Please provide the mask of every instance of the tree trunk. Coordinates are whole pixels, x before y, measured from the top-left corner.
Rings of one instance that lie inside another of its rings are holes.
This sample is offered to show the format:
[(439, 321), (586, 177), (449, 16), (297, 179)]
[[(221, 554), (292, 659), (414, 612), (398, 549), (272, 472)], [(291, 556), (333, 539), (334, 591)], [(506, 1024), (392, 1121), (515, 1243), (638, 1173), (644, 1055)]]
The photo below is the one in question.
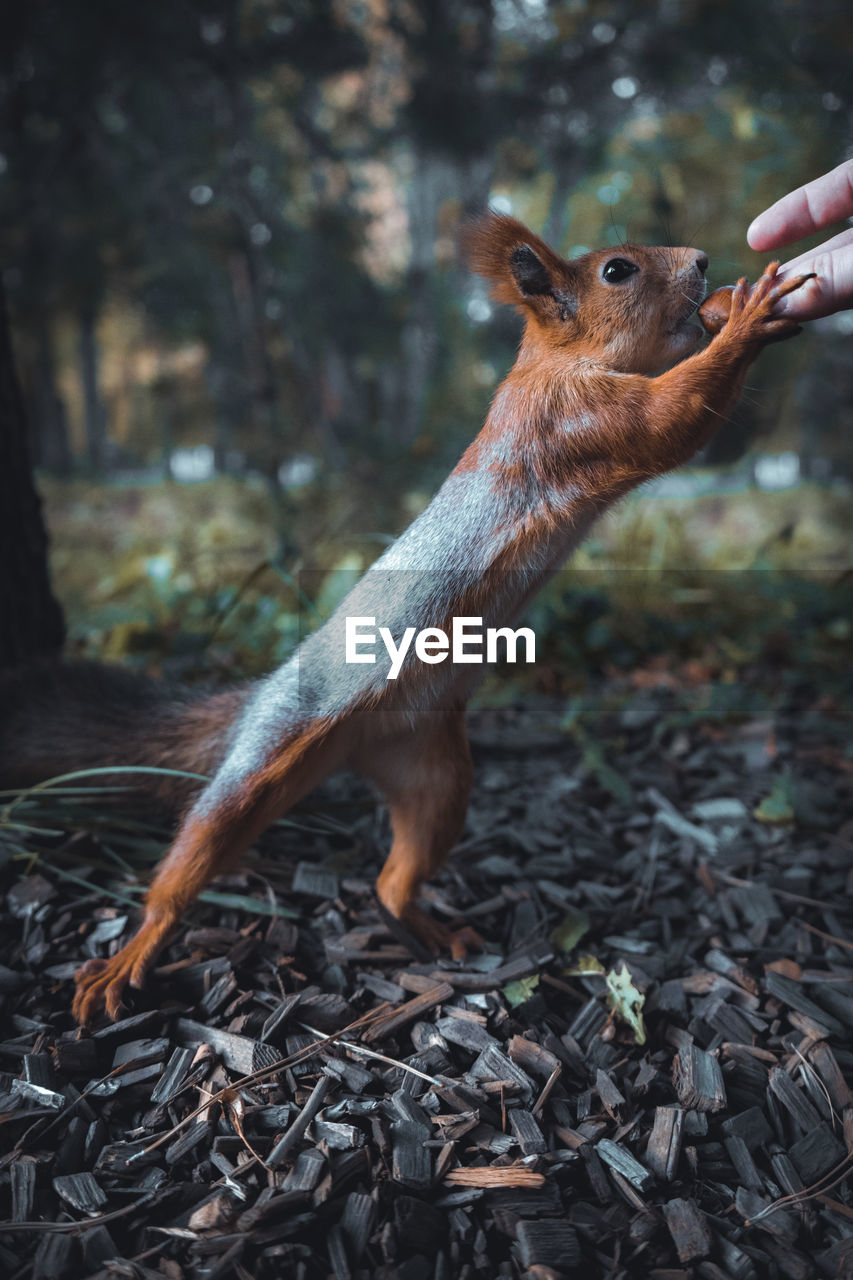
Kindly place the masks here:
[(85, 430), (89, 463), (95, 473), (99, 475), (104, 469), (106, 458), (106, 417), (104, 407), (99, 395), (98, 382), (98, 353), (94, 314), (87, 309), (80, 315), (79, 347), (84, 403)]
[(408, 212), (411, 257), (406, 284), (408, 313), (401, 330), (402, 375), (399, 387), (399, 406), (394, 429), (394, 438), (408, 444), (416, 439), (421, 429), (431, 377), (434, 372), (439, 343), (435, 285), (435, 245), (442, 208), (451, 200), (467, 212), (482, 209), (486, 202), (493, 165), (491, 159), (459, 159), (428, 149), (415, 150), (413, 178), (409, 188)]
[(58, 656), (65, 637), (65, 628), (61, 609), (51, 591), (47, 558), (47, 538), (41, 511), (41, 502), (35, 489), (27, 440), (27, 425), (23, 402), (15, 368), (4, 298), (0, 291), (0, 668), (12, 667), (39, 656)]
[(57, 386), (52, 334), (47, 316), (40, 312), (35, 321), (36, 355), (30, 367), (29, 403), (31, 420), (34, 430), (31, 436), (35, 464), (56, 475), (66, 476), (71, 472), (72, 464), (66, 408)]

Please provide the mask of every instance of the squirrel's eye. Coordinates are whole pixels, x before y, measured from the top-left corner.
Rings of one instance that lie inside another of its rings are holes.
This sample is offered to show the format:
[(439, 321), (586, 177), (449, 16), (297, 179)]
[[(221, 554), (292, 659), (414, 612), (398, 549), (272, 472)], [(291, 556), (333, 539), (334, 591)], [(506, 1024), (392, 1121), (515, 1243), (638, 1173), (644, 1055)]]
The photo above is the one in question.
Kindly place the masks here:
[(621, 258), (616, 258), (607, 262), (602, 271), (602, 277), (607, 283), (614, 284), (620, 282), (639, 270), (637, 266), (628, 260)]

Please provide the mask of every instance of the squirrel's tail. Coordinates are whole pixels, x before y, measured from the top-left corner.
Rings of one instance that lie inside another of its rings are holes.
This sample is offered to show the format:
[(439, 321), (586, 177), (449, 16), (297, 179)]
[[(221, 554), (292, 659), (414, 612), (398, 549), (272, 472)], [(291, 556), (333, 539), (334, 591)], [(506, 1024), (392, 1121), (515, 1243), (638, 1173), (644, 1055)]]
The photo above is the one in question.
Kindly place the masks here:
[[(241, 713), (253, 690), (248, 683), (222, 692), (198, 692), (160, 682), (119, 667), (87, 663), (41, 662), (0, 674), (0, 789), (23, 788), (78, 770), (116, 766), (150, 766), (210, 777), (223, 759)], [(158, 807), (172, 812), (185, 807), (203, 783), (155, 773), (94, 778), (90, 784), (122, 785), (129, 795), (153, 800)]]

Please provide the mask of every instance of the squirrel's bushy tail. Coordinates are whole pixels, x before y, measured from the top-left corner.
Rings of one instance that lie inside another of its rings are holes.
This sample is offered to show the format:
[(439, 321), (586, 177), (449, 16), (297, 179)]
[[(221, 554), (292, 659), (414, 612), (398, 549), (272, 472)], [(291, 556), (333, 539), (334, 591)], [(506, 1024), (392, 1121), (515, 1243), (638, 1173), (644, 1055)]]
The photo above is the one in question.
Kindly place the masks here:
[[(223, 759), (239, 716), (252, 691), (248, 683), (223, 692), (200, 692), (157, 681), (121, 668), (89, 663), (42, 662), (0, 674), (0, 789), (25, 787), (78, 770), (114, 766), (152, 766), (211, 776)], [(182, 810), (203, 784), (191, 780), (143, 773), (93, 779), (91, 784), (122, 785), (132, 797), (143, 795), (165, 811)]]

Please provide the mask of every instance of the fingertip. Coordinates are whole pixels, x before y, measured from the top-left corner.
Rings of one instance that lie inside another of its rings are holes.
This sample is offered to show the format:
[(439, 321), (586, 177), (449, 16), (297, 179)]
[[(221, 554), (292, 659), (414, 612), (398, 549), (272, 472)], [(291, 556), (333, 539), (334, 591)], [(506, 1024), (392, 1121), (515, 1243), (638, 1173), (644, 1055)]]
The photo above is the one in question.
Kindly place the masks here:
[(767, 252), (776, 249), (786, 242), (784, 237), (779, 234), (768, 221), (765, 214), (761, 214), (752, 222), (747, 230), (746, 237), (749, 247), (758, 252)]
[(755, 250), (760, 251), (762, 247), (762, 238), (760, 226), (761, 218), (759, 217), (754, 220), (747, 229), (746, 238), (749, 247)]

